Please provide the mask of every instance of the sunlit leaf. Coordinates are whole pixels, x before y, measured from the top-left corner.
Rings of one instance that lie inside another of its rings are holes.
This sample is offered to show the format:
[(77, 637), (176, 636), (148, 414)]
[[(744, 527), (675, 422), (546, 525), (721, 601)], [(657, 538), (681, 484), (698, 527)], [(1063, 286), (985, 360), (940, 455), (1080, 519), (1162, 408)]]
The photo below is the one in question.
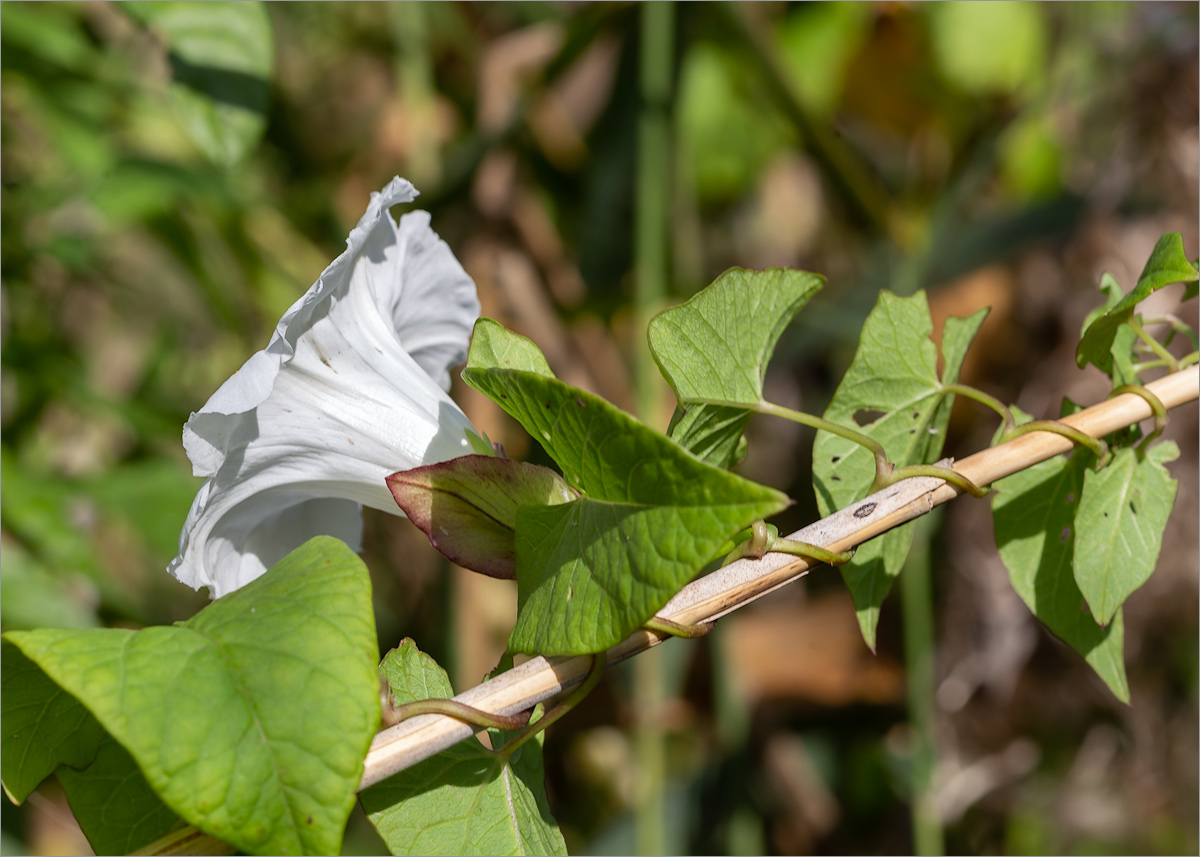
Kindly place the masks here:
[(1136, 305), (1157, 290), (1177, 282), (1195, 283), (1200, 275), (1184, 253), (1181, 235), (1177, 232), (1165, 234), (1159, 239), (1134, 288), (1125, 296), (1092, 321), (1086, 328), (1076, 351), (1076, 362), (1081, 369), (1090, 362), (1106, 372), (1112, 371), (1112, 350), (1118, 331), (1133, 318)]
[(129, 751), (162, 801), (189, 823), (250, 853), (336, 853), (362, 772), (364, 757), (379, 720), (378, 680), (375, 665), (375, 634), (368, 573), (360, 560), (341, 543), (323, 536), (305, 543), (255, 582), (215, 602), (188, 621), (167, 628), (16, 631), (6, 635), (55, 682), (87, 706), (104, 728)]
[(675, 444), (600, 398), (539, 372), (497, 367), (497, 354), (522, 354), (528, 366), (531, 343), (484, 318), (476, 326), (464, 380), (494, 400), (540, 442), (562, 469), (567, 482), (586, 496), (560, 506), (523, 506), (518, 509), (516, 534), (519, 614), (509, 645), (518, 651), (548, 654), (594, 652), (614, 645), (643, 623), (703, 567), (736, 531), (787, 506), (786, 496), (702, 462)]
[(1174, 502), (1177, 484), (1163, 465), (1179, 457), (1179, 450), (1174, 442), (1167, 441), (1150, 446), (1142, 458), (1131, 448), (1120, 449), (1102, 470), (1085, 472), (1082, 497), (1076, 518), (1077, 541), (1074, 560), (1074, 577), (1098, 622), (1106, 626), (1129, 595), (1146, 581), (1154, 570), (1162, 543), (1162, 536)]
[[(863, 328), (858, 350), (823, 417), (846, 426), (856, 426), (882, 444), (891, 462), (897, 466), (935, 462), (941, 455), (953, 397), (942, 392), (942, 383), (955, 383), (964, 357), (988, 310), (982, 310), (965, 319), (947, 318), (941, 343), (944, 368), (940, 381), (937, 372), (938, 349), (930, 337), (933, 326), (924, 292), (903, 299), (884, 290)], [(904, 563), (912, 537), (912, 528), (906, 524), (858, 547), (854, 559), (840, 569), (850, 590), (865, 641), (873, 650), (880, 607)], [(874, 456), (867, 448), (829, 432), (819, 432), (814, 444), (813, 463), (814, 486), (821, 515), (828, 515), (863, 497), (873, 483), (875, 472)]]
[(580, 495), (553, 471), (537, 465), (489, 456), (470, 455), (393, 474), (387, 478), (387, 484), (398, 504), (412, 522), (425, 533), (434, 547), (452, 561), (464, 567), (498, 578), (513, 579), (516, 575), (515, 531), (518, 507), (522, 505), (552, 505), (569, 502)]
[[(1078, 652), (1123, 702), (1130, 699), (1123, 658), (1123, 618), (1118, 608), (1109, 624), (1103, 628), (1095, 621), (1075, 580), (1073, 566), (1078, 539), (1076, 520), (1084, 487), (1084, 475), (1094, 456), (1085, 450), (1077, 450), (1069, 456), (1054, 457), (994, 483), (992, 501), (996, 544), (1013, 586), (1030, 610), (1057, 636)], [(1018, 423), (1028, 422), (1030, 417), (1013, 408)]]
[[(393, 854), (566, 854), (565, 843), (550, 812), (544, 786), (541, 735), (519, 748), (511, 757), (490, 752), (472, 737), (369, 788), (359, 795), (363, 808)], [(449, 678), (431, 657), (420, 652), (408, 638), (380, 664), (397, 704), (452, 695)], [(489, 729), (494, 746), (502, 745), (505, 734)]]
[(761, 401), (767, 364), (784, 329), (822, 285), (823, 278), (802, 271), (776, 268), (763, 271), (729, 270), (684, 304), (664, 311), (651, 320), (648, 330), (649, 347), (663, 374), (674, 391), (683, 412), (673, 419), (669, 434), (677, 443), (710, 463), (726, 468), (733, 462), (746, 425), (751, 415), (750, 410), (701, 403), (705, 400), (753, 405)]

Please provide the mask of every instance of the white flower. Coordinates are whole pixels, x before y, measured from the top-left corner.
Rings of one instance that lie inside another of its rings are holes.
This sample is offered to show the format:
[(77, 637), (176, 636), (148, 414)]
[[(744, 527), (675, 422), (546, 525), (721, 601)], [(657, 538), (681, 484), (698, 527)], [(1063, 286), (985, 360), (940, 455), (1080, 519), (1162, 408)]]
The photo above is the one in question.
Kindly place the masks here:
[(318, 534), (333, 535), (359, 550), (362, 531), (360, 504), (401, 515), (384, 480), (391, 473), (469, 453), (465, 432), (471, 423), (447, 395), (450, 368), (465, 359), (470, 331), (480, 311), (474, 285), (443, 241), (430, 228), (427, 212), (406, 213), (397, 224), (388, 213), (391, 206), (412, 201), (418, 195), (410, 183), (398, 178), (372, 197), (366, 212), (347, 239), (347, 248), (284, 315), (267, 347), (253, 355), (184, 426), (184, 445), (196, 475), (205, 477), (180, 536), (179, 554), (167, 568), (178, 579), (196, 589), (207, 585), (216, 598), (247, 584), (301, 543)]

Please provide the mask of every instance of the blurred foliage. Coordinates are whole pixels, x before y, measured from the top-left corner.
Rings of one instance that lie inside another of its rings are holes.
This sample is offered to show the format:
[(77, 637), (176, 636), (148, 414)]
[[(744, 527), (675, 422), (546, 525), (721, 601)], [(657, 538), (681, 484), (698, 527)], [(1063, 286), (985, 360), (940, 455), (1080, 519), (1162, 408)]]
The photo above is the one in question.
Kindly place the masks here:
[[(204, 602), (163, 573), (196, 486), (180, 447), (180, 425), (269, 335), (277, 318), (337, 253), (369, 193), (397, 173), (415, 181), (437, 228), (478, 282), (485, 312), (538, 341), (558, 376), (630, 406), (629, 354), (644, 346), (629, 311), (637, 113), (637, 6), (622, 4), (147, 4), (7, 2), (0, 6), (0, 209), (3, 627), (135, 625), (186, 618)], [(687, 296), (729, 266), (793, 265), (828, 275), (830, 284), (783, 337), (766, 385), (773, 400), (820, 412), (853, 353), (859, 329), (879, 289), (928, 290), (935, 318), (994, 306), (964, 380), (1048, 414), (1064, 392), (1088, 402), (1106, 393), (1073, 368), (1070, 352), (1103, 268), (1127, 282), (1159, 233), (1178, 228), (1196, 253), (1197, 7), (1194, 3), (708, 4), (677, 7), (671, 217), (674, 296)], [(1123, 708), (1090, 685), (1084, 668), (989, 585), (991, 539), (966, 511), (951, 510), (936, 548), (941, 804), (951, 851), (1195, 851), (1197, 844), (1195, 528), (1164, 548), (1163, 566), (1126, 613), (1134, 708)], [(743, 617), (727, 618), (711, 641), (668, 647), (678, 692), (669, 721), (672, 851), (908, 851), (906, 739), (895, 604), (884, 605), (878, 660), (866, 659), (833, 577), (816, 578)], [(478, 681), (512, 620), (491, 590), (446, 570), (401, 521), (376, 515), (367, 522), (382, 649), (410, 634), (462, 683)], [(627, 848), (631, 800), (627, 695), (619, 675), (547, 738), (550, 797), (572, 851)], [(797, 498), (781, 528), (816, 517), (805, 462), (812, 437), (754, 421), (745, 473)], [(4, 808), (4, 853), (61, 847), (61, 797), (48, 785), (39, 803)], [(780, 676), (757, 675), (756, 630), (771, 627), (780, 656), (779, 628), (826, 628)], [(513, 454), (546, 460), (500, 413), (463, 394), (468, 415)], [(1196, 519), (1194, 414), (1171, 418), (1185, 439), (1175, 523)], [(987, 444), (988, 418), (956, 409), (948, 445), (965, 453)], [(377, 839), (351, 831), (355, 848), (379, 848)]]

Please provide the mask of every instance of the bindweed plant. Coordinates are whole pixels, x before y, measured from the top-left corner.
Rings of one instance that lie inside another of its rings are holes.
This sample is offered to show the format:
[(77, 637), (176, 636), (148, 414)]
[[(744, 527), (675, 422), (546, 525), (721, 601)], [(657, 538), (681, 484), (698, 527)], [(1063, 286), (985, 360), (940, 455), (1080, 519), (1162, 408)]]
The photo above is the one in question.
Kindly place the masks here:
[[(184, 443), (203, 484), (184, 528), (172, 573), (216, 598), (193, 618), (168, 628), (11, 631), (3, 636), (3, 785), (17, 803), (54, 773), (97, 853), (197, 853), (226, 846), (249, 853), (336, 853), (356, 798), (393, 853), (564, 853), (543, 786), (543, 731), (584, 699), (608, 665), (671, 636), (703, 635), (716, 618), (821, 564), (836, 565), (850, 591), (865, 644), (874, 649), (879, 612), (913, 542), (913, 519), (961, 493), (990, 498), (998, 548), (1016, 591), (1042, 623), (1079, 653), (1119, 700), (1128, 701), (1121, 606), (1153, 571), (1177, 487), (1165, 466), (1179, 455), (1174, 442), (1157, 440), (1171, 408), (1197, 398), (1197, 336), (1177, 321), (1143, 318), (1138, 303), (1166, 284), (1186, 283), (1185, 300), (1197, 295), (1197, 270), (1176, 233), (1163, 236), (1129, 293), (1106, 274), (1099, 307), (1084, 325), (1076, 360), (1110, 374), (1115, 398), (1085, 410), (1065, 401), (1059, 419), (1037, 419), (959, 382), (960, 368), (987, 311), (946, 321), (938, 346), (925, 296), (881, 293), (850, 367), (823, 416), (804, 414), (765, 400), (763, 378), (778, 338), (824, 282), (817, 275), (791, 270), (730, 270), (686, 303), (650, 321), (647, 342), (679, 405), (664, 433), (556, 377), (536, 344), (479, 315), (472, 283), (419, 212), (394, 222), (388, 208), (416, 197), (399, 178), (375, 196), (342, 254), (282, 319), (273, 338), (187, 424)], [(503, 661), (489, 682), (454, 699), (445, 671), (407, 638), (378, 664), (369, 577), (357, 555), (363, 504), (406, 515), (444, 555), (464, 567), (517, 582), (518, 614)], [(792, 420), (816, 430), (811, 478), (823, 521), (784, 538), (768, 520), (790, 504), (788, 496), (731, 472), (746, 450), (745, 426), (754, 413)], [(509, 459), (473, 428), (447, 394), (448, 370), (466, 357), (462, 378), (518, 421), (560, 470)], [(959, 396), (997, 411), (995, 446), (956, 464), (942, 455), (950, 411)], [(1152, 416), (1155, 428), (1143, 437), (1137, 425)]]

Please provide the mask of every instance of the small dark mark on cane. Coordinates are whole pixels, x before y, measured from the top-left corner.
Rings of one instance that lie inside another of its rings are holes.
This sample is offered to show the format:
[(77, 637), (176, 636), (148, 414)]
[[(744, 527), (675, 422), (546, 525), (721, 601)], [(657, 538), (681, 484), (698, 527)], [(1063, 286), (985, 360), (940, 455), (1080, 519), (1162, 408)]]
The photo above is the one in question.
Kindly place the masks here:
[(871, 515), (878, 504), (873, 502), (865, 504), (856, 510), (853, 514), (854, 517), (859, 519), (867, 517)]

